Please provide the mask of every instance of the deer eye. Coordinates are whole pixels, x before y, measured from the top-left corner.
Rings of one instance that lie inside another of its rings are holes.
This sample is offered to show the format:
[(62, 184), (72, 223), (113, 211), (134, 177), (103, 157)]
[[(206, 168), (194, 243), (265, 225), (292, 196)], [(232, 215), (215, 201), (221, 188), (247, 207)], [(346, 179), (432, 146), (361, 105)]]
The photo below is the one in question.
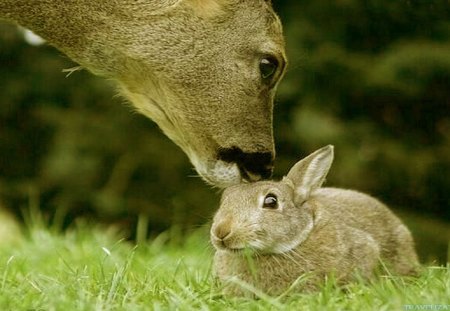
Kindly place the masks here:
[(279, 64), (278, 60), (274, 57), (268, 56), (269, 57), (262, 58), (260, 61), (259, 67), (261, 75), (262, 80), (266, 83), (270, 83), (273, 79), (274, 76), (277, 71)]
[(278, 207), (278, 200), (275, 194), (269, 194), (265, 196), (263, 204), (263, 208), (272, 209), (277, 209)]

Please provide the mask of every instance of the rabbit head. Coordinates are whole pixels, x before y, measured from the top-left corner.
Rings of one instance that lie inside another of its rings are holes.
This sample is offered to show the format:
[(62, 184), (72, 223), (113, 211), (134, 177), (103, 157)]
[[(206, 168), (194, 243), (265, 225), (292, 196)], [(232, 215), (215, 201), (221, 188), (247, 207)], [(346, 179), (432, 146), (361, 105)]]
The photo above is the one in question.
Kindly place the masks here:
[(263, 181), (232, 186), (226, 189), (222, 196), (220, 207), (215, 216), (211, 230), (211, 242), (217, 250), (237, 252), (247, 249), (260, 253), (285, 253), (300, 245), (307, 237), (313, 227), (313, 214), (312, 205), (308, 200), (312, 192), (322, 185), (333, 161), (333, 146), (329, 145), (318, 150), (295, 164), (284, 179), (280, 181)]

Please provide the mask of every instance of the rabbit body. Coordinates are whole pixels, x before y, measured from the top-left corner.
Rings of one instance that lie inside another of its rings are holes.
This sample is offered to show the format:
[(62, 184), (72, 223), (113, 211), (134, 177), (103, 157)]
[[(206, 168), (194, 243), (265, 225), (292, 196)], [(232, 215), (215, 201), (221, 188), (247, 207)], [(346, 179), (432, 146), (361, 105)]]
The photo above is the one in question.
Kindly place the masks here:
[[(292, 168), (303, 173), (295, 174), (291, 171), (286, 178), (279, 182), (266, 181), (250, 184), (233, 186), (225, 190), (222, 199), (221, 206), (215, 216), (211, 232), (211, 240), (216, 249), (213, 268), (216, 276), (227, 285), (223, 288), (227, 294), (235, 296), (249, 294), (236, 279), (251, 285), (270, 295), (280, 294), (286, 290), (301, 276), (307, 276), (298, 288), (304, 290), (313, 290), (319, 287), (326, 275), (333, 274), (341, 285), (350, 281), (357, 275), (370, 279), (381, 262), (385, 263), (391, 273), (402, 275), (414, 274), (418, 266), (418, 261), (412, 237), (408, 229), (386, 206), (376, 199), (360, 192), (334, 188), (320, 188), (324, 176), (311, 182), (301, 183), (308, 178), (307, 168), (313, 165), (314, 170), (322, 170), (310, 158), (311, 162)], [(329, 146), (314, 153), (316, 160), (326, 161), (322, 174), (326, 174), (332, 161), (333, 149)], [(276, 208), (273, 203), (267, 196), (277, 197)]]

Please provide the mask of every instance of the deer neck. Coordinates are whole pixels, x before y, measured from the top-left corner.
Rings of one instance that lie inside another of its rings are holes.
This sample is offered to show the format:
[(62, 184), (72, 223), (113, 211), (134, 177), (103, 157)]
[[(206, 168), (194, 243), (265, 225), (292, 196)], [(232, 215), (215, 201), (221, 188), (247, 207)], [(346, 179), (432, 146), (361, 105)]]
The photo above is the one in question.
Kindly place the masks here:
[(125, 58), (130, 59), (130, 55), (122, 58), (121, 52), (129, 39), (131, 32), (135, 32), (140, 27), (136, 23), (142, 23), (147, 29), (151, 22), (151, 17), (161, 15), (164, 11), (176, 5), (180, 1), (174, 0), (162, 1), (150, 0), (124, 1), (126, 0), (103, 1), (82, 0), (72, 1), (50, 0), (0, 0), (0, 18), (13, 22), (31, 30), (45, 39), (51, 44), (66, 54), (84, 67), (100, 75), (113, 77), (121, 71), (120, 67), (127, 67), (123, 62)]

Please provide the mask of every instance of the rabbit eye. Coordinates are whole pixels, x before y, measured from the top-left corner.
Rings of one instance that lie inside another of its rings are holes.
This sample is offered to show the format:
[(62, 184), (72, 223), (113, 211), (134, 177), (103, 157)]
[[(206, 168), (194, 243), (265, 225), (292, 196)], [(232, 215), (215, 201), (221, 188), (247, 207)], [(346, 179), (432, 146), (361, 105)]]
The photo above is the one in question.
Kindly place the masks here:
[(263, 207), (263, 208), (272, 209), (277, 209), (278, 207), (278, 202), (277, 197), (273, 194), (269, 194), (264, 198)]

